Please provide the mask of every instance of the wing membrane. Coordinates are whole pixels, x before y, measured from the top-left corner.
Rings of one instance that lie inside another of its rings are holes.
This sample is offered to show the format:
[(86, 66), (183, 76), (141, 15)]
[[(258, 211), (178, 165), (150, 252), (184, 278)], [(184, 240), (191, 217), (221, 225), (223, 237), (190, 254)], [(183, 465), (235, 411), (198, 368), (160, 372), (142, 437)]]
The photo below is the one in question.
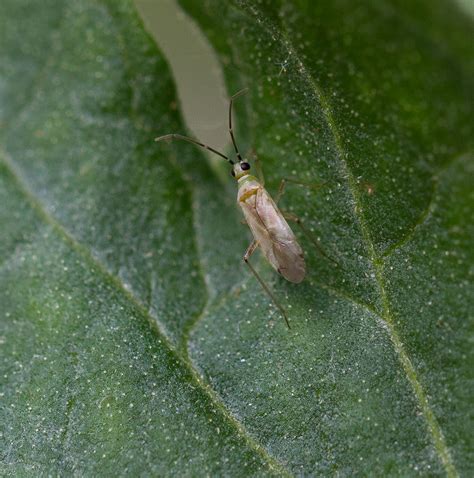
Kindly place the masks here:
[(305, 278), (305, 264), (302, 250), (298, 243), (294, 234), (273, 200), (265, 189), (257, 181), (252, 181), (243, 191), (239, 191), (239, 197), (243, 198), (239, 202), (249, 226), (263, 253), (272, 266), (286, 279), (297, 284)]

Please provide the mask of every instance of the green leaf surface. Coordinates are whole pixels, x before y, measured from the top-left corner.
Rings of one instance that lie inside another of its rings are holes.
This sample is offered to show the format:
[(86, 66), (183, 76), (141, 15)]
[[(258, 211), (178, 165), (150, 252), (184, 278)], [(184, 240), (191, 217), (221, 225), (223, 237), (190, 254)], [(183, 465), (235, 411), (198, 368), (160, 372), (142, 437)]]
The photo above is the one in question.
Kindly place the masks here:
[(234, 2), (182, 0), (182, 4), (209, 37), (221, 60), (231, 93), (247, 85), (251, 92), (237, 104), (241, 149), (254, 147), (263, 164), (268, 190), (275, 193), (283, 176), (326, 185), (316, 190), (289, 184), (280, 206), (300, 216), (321, 246), (341, 267), (323, 257), (308, 238), (296, 230), (306, 254), (309, 276), (300, 286), (284, 282), (261, 258), (252, 260), (290, 313), (291, 332), (240, 260), (250, 239), (235, 207), (235, 185), (216, 176), (202, 154), (187, 144), (157, 145), (151, 141), (157, 133), (184, 132), (168, 67), (128, 1), (6, 0), (0, 6), (0, 298), (1, 474), (16, 476), (65, 475), (255, 476), (259, 475), (417, 476), (472, 475), (472, 308), (473, 227), (471, 74), (474, 63), (468, 44), (472, 24), (452, 4), (443, 2), (323, 2)]

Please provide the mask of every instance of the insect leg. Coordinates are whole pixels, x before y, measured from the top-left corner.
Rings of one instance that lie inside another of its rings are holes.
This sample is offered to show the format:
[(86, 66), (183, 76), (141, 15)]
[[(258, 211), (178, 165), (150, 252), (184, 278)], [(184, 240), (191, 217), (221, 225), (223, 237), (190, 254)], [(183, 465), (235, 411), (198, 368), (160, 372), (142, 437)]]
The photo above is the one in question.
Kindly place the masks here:
[(275, 203), (278, 204), (278, 202), (284, 194), (286, 185), (289, 182), (295, 184), (301, 185), (315, 190), (319, 189), (327, 184), (326, 182), (315, 184), (308, 183), (293, 179), (294, 178), (283, 178), (281, 181), (275, 200)]
[(267, 294), (280, 311), (285, 319), (286, 324), (289, 329), (291, 328), (288, 319), (285, 309), (281, 305), (277, 300), (274, 295), (266, 284), (254, 268), (249, 261), (250, 257), (257, 248), (259, 243), (254, 239), (247, 249), (244, 255), (243, 259), (246, 264), (259, 282)]
[(282, 179), (280, 183), (279, 188), (277, 194), (275, 198), (275, 203), (278, 204), (278, 203), (285, 191), (286, 181), (285, 179)]
[(259, 180), (263, 187), (265, 185), (265, 181), (262, 167), (261, 162), (257, 156), (255, 156), (255, 163), (257, 176)]
[(335, 264), (340, 268), (343, 269), (341, 265), (335, 260), (326, 254), (322, 247), (321, 247), (316, 239), (315, 239), (313, 234), (305, 227), (303, 223), (299, 217), (291, 213), (286, 212), (282, 212), (283, 216), (288, 220), (295, 222), (299, 226), (303, 232), (313, 244), (322, 256), (329, 260)]

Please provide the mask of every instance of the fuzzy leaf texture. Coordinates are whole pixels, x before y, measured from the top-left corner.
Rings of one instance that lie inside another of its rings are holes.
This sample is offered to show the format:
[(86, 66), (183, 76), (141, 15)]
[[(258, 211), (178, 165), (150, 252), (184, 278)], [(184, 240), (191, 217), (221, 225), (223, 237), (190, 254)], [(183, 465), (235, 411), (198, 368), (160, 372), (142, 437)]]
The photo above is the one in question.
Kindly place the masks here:
[(0, 432), (1, 474), (8, 476), (428, 476), (472, 476), (472, 369), (473, 164), (471, 20), (453, 3), (437, 1), (254, 1), (182, 0), (181, 4), (205, 32), (221, 60), (230, 94), (247, 85), (251, 92), (237, 104), (238, 137), (243, 149), (254, 148), (263, 164), (268, 190), (275, 194), (282, 176), (324, 186), (316, 189), (289, 184), (280, 206), (299, 216), (326, 253), (338, 261), (339, 267), (321, 255), (310, 239), (295, 228), (306, 255), (309, 276), (300, 286), (284, 282), (258, 255), (252, 260), (290, 313), (291, 332), (240, 260), (250, 239), (235, 205), (236, 185), (215, 173), (200, 151), (187, 144), (154, 144), (154, 135), (185, 131), (168, 66), (129, 1), (4, 0), (0, 7)]

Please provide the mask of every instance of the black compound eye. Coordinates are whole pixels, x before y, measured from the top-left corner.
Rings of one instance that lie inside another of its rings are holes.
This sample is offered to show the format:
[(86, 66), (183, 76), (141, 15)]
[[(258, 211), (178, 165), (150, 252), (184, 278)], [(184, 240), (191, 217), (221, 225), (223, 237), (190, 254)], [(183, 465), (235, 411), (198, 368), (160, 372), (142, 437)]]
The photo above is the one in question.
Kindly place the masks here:
[(234, 178), (235, 176), (235, 171), (233, 170), (231, 170), (231, 174)]
[(242, 162), (240, 165), (241, 169), (244, 170), (249, 170), (250, 168), (250, 164), (246, 162)]

